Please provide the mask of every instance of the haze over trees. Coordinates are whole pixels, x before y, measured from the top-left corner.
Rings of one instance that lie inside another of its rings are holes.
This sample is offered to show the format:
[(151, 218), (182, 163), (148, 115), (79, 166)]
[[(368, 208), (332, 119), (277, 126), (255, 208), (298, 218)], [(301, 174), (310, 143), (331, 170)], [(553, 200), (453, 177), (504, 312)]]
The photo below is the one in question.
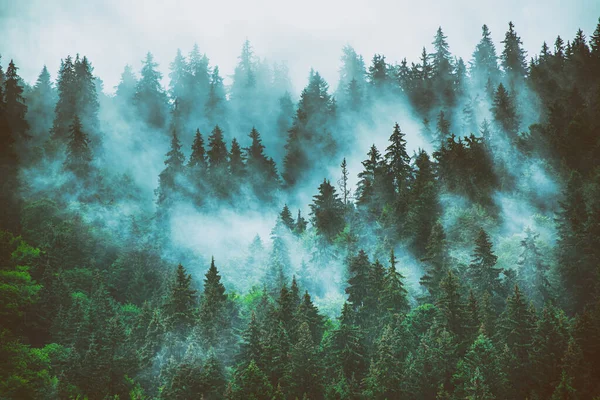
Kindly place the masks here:
[(526, 54), (518, 29), (511, 21), (504, 36), (483, 27), (470, 60), (457, 59), (441, 26), (420, 52), (396, 62), (380, 54), (365, 58), (348, 45), (341, 50), (340, 76), (334, 89), (313, 69), (298, 96), (292, 88), (286, 64), (262, 60), (246, 39), (230, 83), (199, 46), (175, 51), (172, 63), (147, 53), (138, 66), (125, 66), (114, 96), (106, 94), (89, 58), (82, 54), (65, 55), (56, 77), (43, 65), (36, 82), (25, 83), (9, 53), (0, 62), (0, 398), (15, 399), (481, 399), (594, 399), (600, 394), (600, 21), (594, 32), (542, 44), (538, 54)]

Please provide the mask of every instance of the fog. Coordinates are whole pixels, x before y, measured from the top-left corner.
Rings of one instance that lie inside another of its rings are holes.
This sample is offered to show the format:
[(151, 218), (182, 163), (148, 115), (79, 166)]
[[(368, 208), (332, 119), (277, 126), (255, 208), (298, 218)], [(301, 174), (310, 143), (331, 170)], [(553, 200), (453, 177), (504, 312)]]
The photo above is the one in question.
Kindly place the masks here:
[(440, 24), (449, 38), (450, 49), (455, 56), (469, 59), (483, 24), (488, 24), (497, 47), (503, 38), (509, 20), (514, 22), (529, 54), (537, 53), (543, 41), (553, 43), (556, 35), (570, 39), (580, 26), (585, 32), (592, 32), (600, 12), (600, 2), (593, 0), (579, 0), (571, 2), (552, 0), (546, 2), (513, 0), (498, 2), (490, 0), (475, 2), (465, 0), (453, 1), (326, 1), (285, 2), (270, 0), (202, 3), (190, 0), (148, 1), (92, 0), (83, 2), (75, 0), (44, 1), (40, 0), (13, 1), (1, 0), (0, 5), (0, 51), (4, 59), (14, 58), (24, 79), (33, 83), (44, 63), (55, 78), (61, 58), (69, 54), (83, 53), (92, 60), (96, 74), (104, 80), (104, 91), (111, 93), (117, 84), (124, 65), (129, 64), (137, 71), (146, 52), (153, 52), (166, 81), (168, 65), (174, 57), (177, 48), (190, 49), (195, 42), (210, 59), (212, 65), (219, 65), (223, 76), (228, 77), (233, 73), (242, 43), (247, 37), (253, 44), (258, 56), (274, 61), (287, 61), (295, 89), (299, 92), (304, 87), (310, 67), (319, 71), (334, 89), (337, 83), (340, 49), (348, 43), (368, 60), (376, 53), (384, 53), (391, 64), (405, 58), (416, 62), (423, 45), (431, 49), (430, 40)]

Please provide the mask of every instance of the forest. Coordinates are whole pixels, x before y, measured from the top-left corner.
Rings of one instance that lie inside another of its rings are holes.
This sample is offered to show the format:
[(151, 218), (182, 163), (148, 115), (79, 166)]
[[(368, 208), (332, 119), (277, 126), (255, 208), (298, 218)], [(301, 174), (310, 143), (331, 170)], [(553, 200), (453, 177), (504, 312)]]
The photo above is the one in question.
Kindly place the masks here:
[(544, 43), (536, 55), (526, 53), (516, 25), (508, 23), (498, 48), (485, 24), (468, 61), (454, 56), (442, 27), (425, 39), (422, 53), (393, 62), (380, 53), (366, 60), (349, 45), (341, 49), (339, 80), (331, 85), (315, 70), (309, 70), (305, 88), (296, 93), (286, 63), (262, 59), (246, 39), (230, 82), (199, 46), (173, 51), (174, 59), (163, 67), (149, 51), (138, 66), (125, 65), (117, 88), (106, 88), (86, 54), (65, 54), (56, 77), (44, 65), (36, 82), (25, 82), (8, 52), (0, 61), (0, 399), (89, 399), (322, 400), (326, 399), (553, 400), (600, 399), (600, 18), (594, 32)]

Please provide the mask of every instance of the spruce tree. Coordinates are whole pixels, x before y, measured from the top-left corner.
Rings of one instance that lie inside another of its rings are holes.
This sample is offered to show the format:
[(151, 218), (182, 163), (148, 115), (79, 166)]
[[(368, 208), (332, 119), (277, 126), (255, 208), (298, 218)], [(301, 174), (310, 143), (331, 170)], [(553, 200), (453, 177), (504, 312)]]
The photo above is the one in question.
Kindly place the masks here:
[(181, 264), (179, 264), (173, 281), (170, 288), (168, 297), (164, 306), (165, 317), (167, 325), (170, 330), (179, 334), (185, 335), (196, 325), (197, 311), (197, 291), (192, 288), (192, 277)]
[(440, 293), (439, 289), (440, 281), (446, 276), (449, 267), (445, 233), (442, 225), (438, 222), (433, 227), (427, 244), (425, 257), (421, 260), (425, 265), (425, 274), (420, 278), (420, 283), (428, 292), (426, 297), (430, 301), (436, 301)]
[(493, 114), (495, 122), (509, 135), (514, 138), (518, 132), (519, 126), (519, 119), (513, 97), (507, 91), (502, 83), (500, 83), (495, 93), (491, 110)]
[(317, 352), (317, 348), (314, 344), (309, 326), (307, 322), (303, 322), (300, 326), (298, 332), (298, 339), (291, 351), (289, 369), (286, 375), (286, 381), (289, 382), (290, 392), (290, 397), (307, 398), (318, 400), (323, 398), (322, 368), (321, 361)]
[(402, 197), (407, 197), (407, 195), (409, 184), (412, 174), (412, 170), (410, 164), (410, 157), (407, 153), (405, 135), (401, 130), (398, 124), (396, 123), (392, 134), (389, 139), (390, 145), (386, 148), (386, 152), (384, 156), (385, 161), (390, 174), (392, 175), (395, 192)]
[(12, 59), (7, 69), (4, 81), (4, 117), (7, 120), (9, 128), (15, 138), (28, 138), (29, 124), (26, 119), (27, 109), (23, 95), (24, 88), (21, 84), (21, 79), (18, 74), (18, 70)]
[[(501, 269), (496, 267), (497, 258), (492, 249), (492, 244), (488, 234), (481, 228), (475, 241), (475, 248), (471, 256), (471, 261), (468, 267), (467, 275), (471, 283), (476, 294), (480, 296), (487, 291), (493, 296), (500, 296), (503, 294), (502, 285), (500, 278)], [(496, 298), (496, 300), (501, 301), (501, 299)]]
[(525, 78), (527, 73), (526, 54), (522, 47), (522, 43), (521, 39), (514, 30), (514, 24), (509, 21), (509, 29), (505, 35), (505, 39), (501, 42), (504, 46), (502, 53), (500, 57), (502, 67), (505, 73), (511, 82)]
[(53, 86), (48, 69), (44, 66), (38, 77), (36, 82), (28, 98), (28, 104), (27, 119), (31, 127), (32, 136), (42, 138), (48, 137), (52, 125), (57, 98), (56, 90)]
[(219, 74), (219, 70), (218, 66), (215, 66), (211, 75), (208, 96), (205, 105), (205, 113), (210, 125), (225, 124), (226, 112), (226, 99), (225, 88), (223, 83), (223, 79)]
[(180, 189), (178, 184), (179, 174), (183, 172), (184, 156), (181, 150), (181, 145), (175, 130), (173, 129), (170, 150), (166, 154), (166, 158), (164, 162), (166, 168), (159, 174), (159, 185), (155, 192), (157, 199), (157, 204), (159, 207), (159, 212), (167, 211), (173, 204), (179, 193)]
[(470, 64), (470, 73), (475, 85), (479, 90), (483, 90), (489, 79), (493, 85), (497, 85), (500, 78), (500, 71), (498, 65), (498, 58), (495, 46), (493, 42), (489, 28), (484, 24), (482, 27), (482, 36), (480, 41), (477, 45), (472, 57), (473, 59)]
[(390, 264), (385, 276), (383, 290), (380, 295), (380, 299), (381, 307), (384, 312), (384, 318), (388, 323), (391, 319), (391, 316), (395, 314), (405, 315), (410, 309), (410, 307), (407, 296), (407, 291), (404, 285), (404, 276), (396, 270), (396, 259), (393, 248), (390, 255)]
[(55, 109), (55, 115), (52, 130), (53, 137), (58, 140), (65, 140), (68, 136), (70, 126), (76, 113), (77, 91), (76, 86), (77, 82), (75, 70), (72, 58), (69, 56), (62, 60), (58, 75), (57, 84), (58, 98)]
[(344, 217), (344, 206), (335, 189), (326, 178), (323, 182), (319, 187), (319, 193), (313, 197), (313, 201), (310, 205), (311, 213), (311, 221), (313, 225), (317, 230), (326, 240), (330, 242), (341, 232), (344, 227), (345, 222)]
[(207, 347), (216, 346), (227, 332), (230, 322), (226, 313), (228, 296), (225, 292), (225, 288), (221, 281), (221, 277), (215, 264), (213, 257), (209, 268), (205, 275), (204, 284), (204, 290), (200, 301), (199, 318), (201, 330)]
[(280, 214), (280, 219), (284, 226), (286, 226), (292, 232), (295, 228), (295, 223), (291, 213), (287, 205), (288, 204), (285, 204)]
[(517, 263), (519, 267), (517, 274), (519, 286), (523, 291), (534, 303), (537, 307), (541, 309), (550, 296), (550, 284), (547, 276), (549, 268), (544, 262), (538, 248), (537, 243), (538, 234), (534, 233), (530, 228), (525, 229), (525, 237), (521, 242), (522, 251), (519, 259)]
[(151, 127), (156, 129), (160, 129), (166, 127), (168, 116), (168, 111), (167, 96), (161, 84), (162, 74), (157, 70), (158, 64), (155, 62), (152, 54), (148, 52), (142, 66), (141, 77), (136, 86), (136, 92), (134, 96), (134, 102), (139, 117)]
[(83, 132), (82, 126), (78, 116), (75, 116), (70, 129), (70, 135), (67, 150), (67, 154), (66, 159), (63, 165), (65, 170), (72, 172), (79, 178), (84, 178), (89, 176), (91, 170), (92, 154), (89, 145), (89, 139), (87, 133)]

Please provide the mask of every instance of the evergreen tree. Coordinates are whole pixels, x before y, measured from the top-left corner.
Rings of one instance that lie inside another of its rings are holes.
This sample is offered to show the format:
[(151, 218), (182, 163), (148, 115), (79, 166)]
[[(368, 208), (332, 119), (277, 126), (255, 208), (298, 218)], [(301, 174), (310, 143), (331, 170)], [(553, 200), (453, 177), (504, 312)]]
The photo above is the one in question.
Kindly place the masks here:
[(454, 80), (453, 75), (453, 67), (451, 55), (449, 50), (449, 46), (446, 40), (447, 38), (444, 34), (441, 27), (439, 27), (433, 42), (434, 52), (431, 56), (432, 62), (432, 79), (433, 87), (437, 95), (441, 97), (442, 104), (450, 106), (454, 104), (455, 98), (453, 88), (453, 84)]
[(57, 83), (58, 99), (55, 110), (55, 116), (53, 124), (52, 131), (54, 138), (61, 140), (65, 140), (68, 136), (70, 126), (76, 113), (77, 92), (76, 87), (77, 82), (75, 70), (72, 58), (69, 55), (66, 59), (62, 60), (58, 75)]
[(28, 109), (23, 96), (23, 87), (21, 84), (21, 79), (17, 74), (18, 69), (12, 59), (7, 69), (4, 81), (4, 108), (3, 112), (8, 124), (9, 128), (12, 132), (15, 138), (28, 138), (29, 125), (25, 117)]
[(176, 272), (175, 278), (170, 288), (170, 292), (164, 306), (165, 316), (168, 328), (172, 331), (185, 335), (189, 330), (195, 326), (196, 322), (197, 292), (192, 286), (192, 277), (180, 263)]
[(404, 276), (396, 270), (396, 257), (392, 248), (390, 258), (390, 265), (386, 272), (383, 290), (380, 297), (381, 308), (387, 313), (385, 318), (388, 322), (391, 319), (389, 315), (397, 314), (404, 315), (410, 310), (410, 307), (407, 296), (407, 291), (404, 286)]
[(495, 46), (491, 37), (491, 34), (488, 27), (484, 24), (482, 27), (482, 36), (480, 41), (477, 45), (472, 57), (473, 59), (470, 64), (470, 73), (475, 86), (481, 90), (485, 88), (485, 86), (489, 80), (494, 86), (497, 85), (500, 78), (500, 71), (498, 67), (498, 58)]
[(527, 73), (526, 54), (522, 47), (522, 43), (521, 39), (514, 30), (514, 24), (509, 21), (509, 29), (505, 35), (505, 39), (501, 42), (504, 46), (502, 53), (500, 57), (502, 67), (505, 73), (511, 82), (518, 80), (524, 79)]
[(242, 153), (242, 150), (236, 138), (232, 138), (231, 149), (229, 156), (229, 170), (231, 177), (232, 183), (237, 184), (245, 177), (246, 167), (244, 161), (244, 157)]
[(499, 84), (494, 96), (492, 107), (491, 111), (492, 111), (496, 122), (504, 131), (513, 137), (517, 134), (519, 127), (519, 120), (513, 98), (507, 91), (503, 85)]
[[(325, 319), (319, 312), (318, 308), (313, 303), (310, 296), (306, 290), (298, 307), (295, 317), (297, 321), (296, 323), (299, 327), (305, 321), (308, 325), (310, 330), (313, 343), (320, 344), (325, 328)], [(292, 288), (295, 287), (293, 283)]]
[(126, 65), (121, 75), (120, 81), (116, 88), (115, 97), (121, 107), (125, 108), (129, 107), (134, 99), (138, 82), (136, 77), (133, 71), (133, 69), (130, 65)]
[(262, 341), (262, 336), (263, 334), (261, 330), (254, 311), (251, 313), (251, 320), (246, 330), (242, 336), (242, 342), (238, 356), (240, 368), (246, 368), (250, 363), (255, 362), (259, 367), (264, 364), (263, 359), (264, 353), (264, 349)]
[(264, 147), (259, 133), (254, 127), (248, 136), (252, 139), (251, 146), (245, 149), (249, 181), (256, 194), (263, 200), (270, 199), (273, 192), (279, 184), (279, 179), (275, 163), (273, 159), (267, 156), (264, 152)]
[(224, 139), (223, 132), (217, 124), (208, 138), (208, 144), (209, 148), (207, 152), (207, 156), (209, 167), (209, 180), (217, 196), (222, 198), (225, 197), (228, 192), (229, 188), (226, 181), (228, 176), (228, 162), (229, 154)]
[(440, 283), (440, 293), (436, 304), (439, 310), (442, 324), (451, 333), (461, 338), (464, 333), (465, 306), (461, 296), (460, 284), (459, 283), (458, 278), (452, 271), (448, 271), (446, 275)]
[(226, 116), (226, 99), (225, 88), (223, 83), (223, 79), (219, 74), (219, 70), (218, 66), (215, 66), (211, 74), (208, 96), (205, 105), (205, 113), (210, 125), (224, 124)]
[(179, 177), (179, 174), (183, 172), (184, 155), (181, 151), (181, 145), (175, 130), (173, 130), (170, 150), (167, 153), (164, 163), (166, 167), (159, 176), (159, 185), (155, 192), (157, 199), (157, 203), (160, 212), (167, 211), (173, 204), (177, 196), (180, 189), (177, 181)]
[(420, 278), (420, 283), (428, 292), (428, 296), (431, 301), (436, 301), (439, 295), (439, 287), (442, 280), (447, 274), (449, 268), (447, 251), (446, 246), (446, 237), (442, 225), (438, 222), (433, 227), (427, 244), (425, 257), (421, 261), (425, 263), (425, 274)]
[(204, 291), (200, 303), (199, 316), (200, 326), (203, 333), (204, 339), (209, 347), (217, 345), (219, 339), (223, 340), (223, 336), (227, 331), (229, 323), (228, 314), (226, 316), (228, 295), (225, 292), (225, 288), (221, 281), (221, 277), (215, 265), (214, 256), (211, 260), (211, 264), (205, 276), (204, 283)]
[(148, 52), (145, 59), (142, 62), (141, 77), (137, 84), (134, 101), (139, 117), (151, 127), (157, 129), (163, 128), (167, 125), (168, 111), (167, 96), (161, 84), (162, 74), (157, 70), (158, 64), (155, 62), (152, 54)]
[(518, 262), (519, 268), (517, 275), (519, 286), (523, 291), (534, 303), (538, 308), (542, 308), (545, 302), (549, 299), (550, 291), (550, 285), (547, 275), (548, 271), (548, 267), (543, 261), (536, 242), (539, 235), (535, 233), (528, 227), (525, 231), (525, 237), (521, 242), (522, 253)]
[(70, 128), (70, 136), (67, 149), (67, 156), (64, 165), (64, 169), (74, 173), (79, 178), (84, 178), (88, 177), (91, 170), (92, 154), (89, 145), (89, 139), (87, 134), (82, 129), (81, 123), (78, 117), (76, 115)]
[(81, 60), (77, 54), (74, 64), (76, 95), (76, 112), (81, 121), (83, 127), (89, 132), (96, 134), (99, 124), (98, 118), (99, 108), (99, 104), (95, 78), (93, 75), (93, 68), (85, 55)]
[(368, 285), (369, 281), (368, 277), (371, 266), (367, 255), (364, 250), (360, 250), (358, 254), (349, 260), (348, 269), (348, 286), (345, 290), (348, 295), (348, 301), (352, 306), (355, 312), (356, 311), (360, 310), (364, 305), (366, 299), (369, 294), (369, 290)]
[(27, 104), (28, 102), (27, 120), (31, 128), (32, 137), (47, 137), (52, 127), (52, 125), (57, 98), (56, 91), (52, 83), (48, 70), (45, 65), (38, 76), (36, 83), (28, 97)]
[(233, 400), (271, 400), (273, 388), (264, 372), (263, 373), (253, 360), (247, 367), (237, 372), (234, 378), (234, 383), (230, 389), (230, 393), (226, 398)]
[(327, 240), (331, 242), (342, 230), (345, 224), (344, 217), (344, 206), (337, 193), (335, 187), (334, 188), (326, 178), (319, 187), (319, 193), (313, 197), (313, 202), (310, 206), (311, 210), (311, 221), (319, 233)]
[(471, 257), (471, 262), (468, 267), (467, 275), (471, 283), (476, 294), (480, 296), (487, 291), (493, 296), (498, 296), (502, 295), (502, 284), (500, 277), (501, 269), (496, 267), (497, 258), (492, 249), (492, 244), (488, 234), (481, 228), (475, 241), (475, 248)]
[(410, 164), (410, 158), (406, 150), (406, 145), (405, 134), (401, 130), (398, 124), (396, 123), (392, 134), (389, 139), (390, 144), (387, 148), (384, 157), (387, 167), (391, 175), (392, 175), (395, 192), (402, 197), (407, 197), (408, 186), (412, 175), (412, 170)]
[(287, 205), (288, 204), (285, 204), (283, 209), (280, 214), (280, 219), (283, 224), (292, 232), (295, 228), (295, 223), (291, 213)]
[(306, 229), (307, 227), (307, 223), (306, 219), (302, 217), (301, 212), (299, 209), (298, 212), (297, 218), (295, 224), (295, 233), (299, 235), (303, 233)]
[(291, 399), (295, 397), (300, 398), (304, 397), (318, 400), (323, 398), (322, 375), (322, 368), (317, 349), (313, 341), (309, 326), (307, 322), (303, 322), (300, 326), (298, 332), (298, 342), (292, 347), (289, 368), (286, 379), (289, 383)]

